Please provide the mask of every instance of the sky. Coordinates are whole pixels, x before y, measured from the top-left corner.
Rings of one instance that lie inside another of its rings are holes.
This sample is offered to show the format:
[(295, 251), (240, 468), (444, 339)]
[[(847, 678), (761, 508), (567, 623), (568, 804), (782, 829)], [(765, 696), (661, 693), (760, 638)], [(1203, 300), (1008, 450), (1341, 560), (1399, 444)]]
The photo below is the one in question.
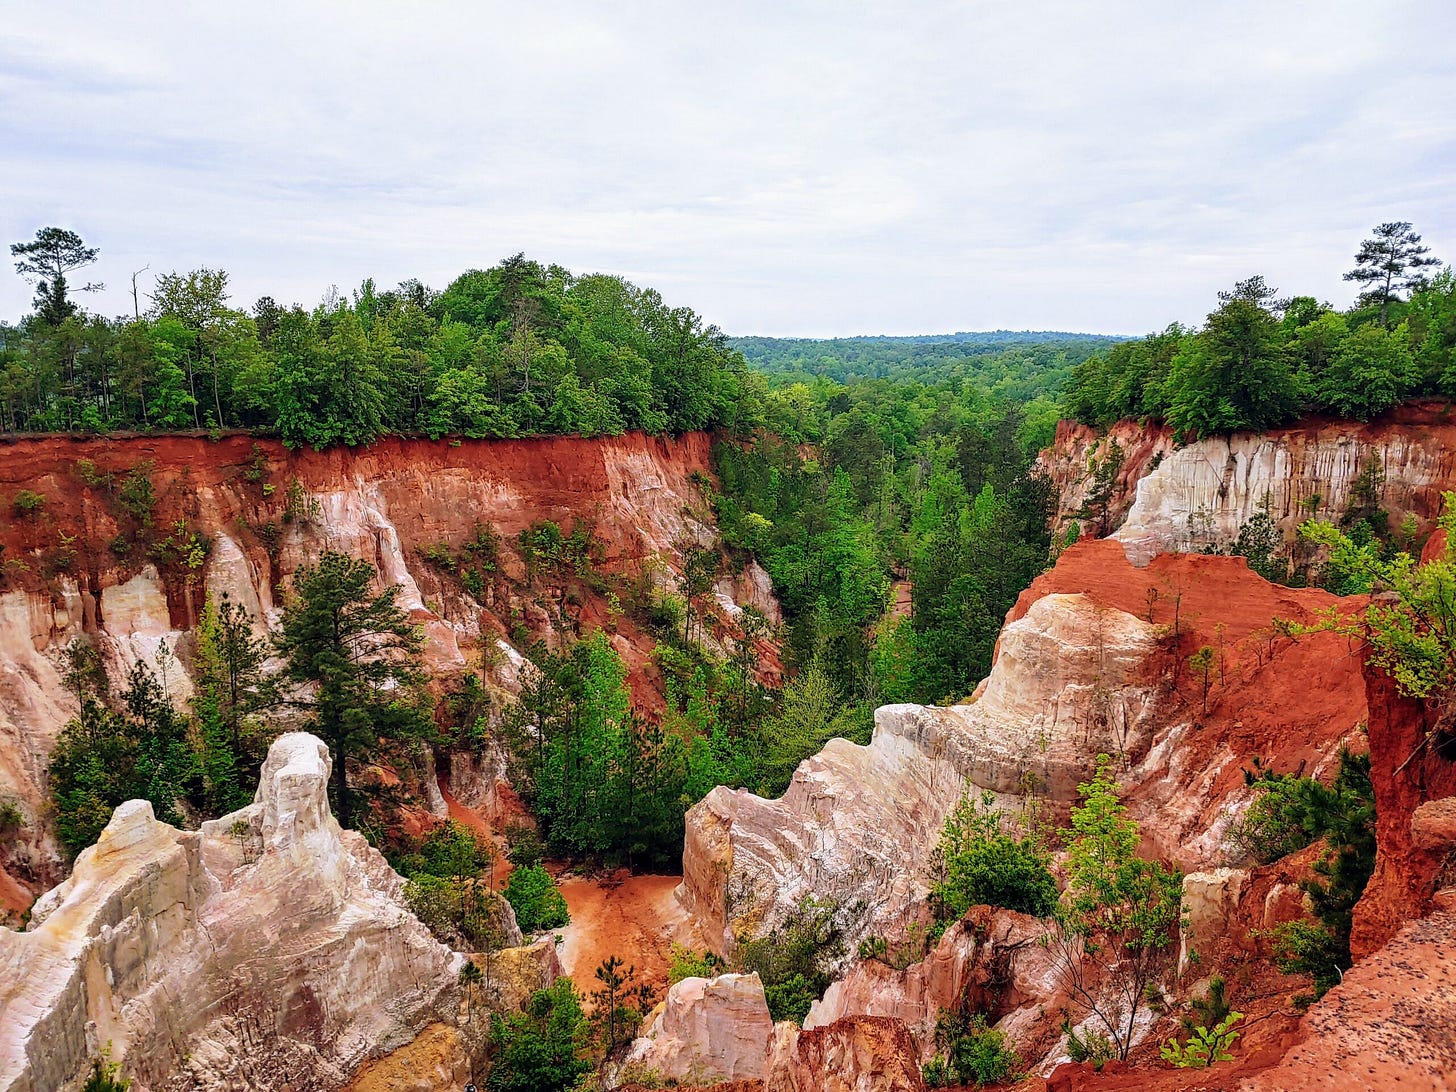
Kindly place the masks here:
[[(1169, 2), (823, 3), (384, 3), (119, 4), (0, 1), (0, 240), (21, 241), (51, 223), (78, 231), (102, 256), (82, 277), (106, 282), (85, 306), (109, 315), (132, 312), (131, 273), (140, 269), (141, 308), (153, 273), (225, 268), (240, 307), (263, 295), (313, 306), (330, 288), (417, 277), (435, 287), (517, 252), (581, 272), (615, 272), (696, 310), (731, 334), (827, 336), (1034, 328), (1134, 334), (1203, 320), (1219, 289), (1257, 272), (1282, 291), (1348, 304), (1355, 292), (1340, 276), (1375, 223), (1408, 219), (1439, 258), (1456, 260), (1456, 4), (1446, 2)], [(0, 317), (14, 320), (29, 309), (31, 287), (0, 270)]]

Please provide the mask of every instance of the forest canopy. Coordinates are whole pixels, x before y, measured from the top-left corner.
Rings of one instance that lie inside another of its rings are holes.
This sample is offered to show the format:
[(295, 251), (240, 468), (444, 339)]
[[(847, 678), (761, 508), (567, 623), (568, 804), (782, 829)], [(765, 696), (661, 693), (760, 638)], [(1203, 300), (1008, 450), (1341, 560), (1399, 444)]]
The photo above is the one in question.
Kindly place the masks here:
[(368, 279), (346, 298), (333, 290), (312, 310), (263, 298), (246, 310), (231, 299), (227, 272), (207, 269), (161, 275), (131, 317), (111, 319), (84, 312), (69, 295), (63, 273), (95, 260), (96, 252), (72, 233), (47, 227), (31, 242), (12, 245), (17, 270), (36, 284), (35, 312), (12, 326), (0, 322), (0, 432), (243, 429), (277, 434), (290, 446), (360, 445), (389, 433), (497, 437), (543, 434), (612, 435), (635, 429), (658, 435), (727, 426), (749, 426), (761, 384), (719, 332), (688, 307), (672, 307), (656, 292), (606, 274), (579, 275), (517, 255), (485, 270), (467, 271), (438, 293), (413, 280), (386, 291)]
[(1141, 340), (1121, 342), (1073, 367), (1062, 393), (1067, 415), (1099, 427), (1124, 418), (1165, 420), (1181, 437), (1192, 438), (1237, 430), (1275, 428), (1312, 412), (1364, 421), (1404, 401), (1427, 396), (1456, 397), (1456, 278), (1449, 267), (1429, 278), (1425, 272), (1438, 264), (1406, 221), (1380, 224), (1355, 255), (1355, 266), (1343, 278), (1364, 286), (1353, 306), (1342, 311), (1309, 295), (1284, 298), (1260, 276), (1249, 277), (1224, 293), (1200, 330), (1174, 324)]

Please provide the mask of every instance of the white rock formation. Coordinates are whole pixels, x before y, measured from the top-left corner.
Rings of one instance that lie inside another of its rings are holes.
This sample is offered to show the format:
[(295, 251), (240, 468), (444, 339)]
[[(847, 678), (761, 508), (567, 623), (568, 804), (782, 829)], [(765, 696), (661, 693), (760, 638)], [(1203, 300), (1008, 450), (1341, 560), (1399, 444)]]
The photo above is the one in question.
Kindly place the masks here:
[(1237, 537), (1240, 527), (1267, 502), (1286, 539), (1292, 539), (1298, 524), (1313, 516), (1329, 519), (1344, 511), (1351, 501), (1351, 490), (1372, 459), (1380, 470), (1379, 504), (1394, 514), (1393, 526), (1407, 513), (1416, 515), (1424, 531), (1437, 513), (1441, 488), (1450, 488), (1456, 478), (1456, 462), (1448, 445), (1422, 427), (1381, 432), (1348, 423), (1307, 431), (1288, 429), (1267, 433), (1242, 433), (1199, 441), (1173, 450), (1137, 482), (1135, 498), (1125, 520), (1112, 537), (1122, 541), (1130, 559), (1143, 565), (1160, 551), (1198, 549), (1211, 542), (1225, 547)]
[(440, 945), (399, 902), (400, 879), (358, 833), (341, 830), (327, 808), (329, 753), (316, 737), (299, 733), (283, 735), (271, 747), (254, 804), (189, 834), (157, 821), (143, 800), (120, 806), (97, 844), (82, 853), (69, 879), (38, 901), (27, 933), (0, 932), (0, 1091), (47, 1092), (78, 1087), (98, 1051), (108, 1047), (138, 1092), (168, 1089), (308, 1089), (340, 1086), (363, 1060), (408, 1042), (423, 1027), (454, 1012), (459, 957)]
[(773, 1025), (758, 974), (724, 974), (713, 978), (686, 978), (673, 985), (664, 1001), (652, 1012), (624, 1061), (623, 1071), (654, 1071), (661, 1079), (694, 1084), (707, 1084), (740, 1079), (761, 1079), (766, 1075)]
[(781, 800), (765, 800), (744, 790), (716, 789), (688, 813), (681, 898), (700, 921), (714, 949), (726, 954), (739, 930), (758, 932), (770, 927), (806, 895), (869, 908), (849, 938), (851, 948), (864, 934), (904, 928), (906, 910), (926, 895), (925, 868), (947, 816), (967, 788), (1010, 796), (1022, 791), (1028, 774), (1055, 800), (1070, 802), (1101, 751), (1135, 762), (1150, 746), (1156, 687), (1144, 678), (1145, 661), (1155, 647), (1154, 627), (1125, 612), (1100, 607), (1083, 595), (1047, 594), (1002, 632), (998, 663), (972, 703), (948, 708), (901, 705), (877, 709), (873, 739), (867, 748), (837, 738), (800, 766)]

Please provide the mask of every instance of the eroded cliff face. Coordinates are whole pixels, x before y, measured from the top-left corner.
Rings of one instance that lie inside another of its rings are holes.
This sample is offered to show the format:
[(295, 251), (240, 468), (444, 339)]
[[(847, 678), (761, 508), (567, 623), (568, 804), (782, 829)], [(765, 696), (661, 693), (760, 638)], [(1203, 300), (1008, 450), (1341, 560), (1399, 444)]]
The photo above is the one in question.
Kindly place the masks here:
[(279, 737), (270, 750), (253, 805), (188, 833), (155, 820), (149, 804), (136, 800), (120, 807), (98, 842), (81, 854), (70, 877), (38, 902), (27, 932), (0, 931), (0, 1088), (8, 1092), (52, 1092), (79, 1087), (99, 1051), (108, 1048), (140, 1092), (168, 1089), (338, 1088), (364, 1059), (411, 1041), (422, 1028), (455, 1013), (455, 979), (462, 958), (438, 943), (398, 900), (402, 881), (358, 833), (340, 830), (328, 807), (329, 754), (318, 738), (297, 732)]
[[(344, 551), (373, 563), (426, 633), (426, 663), (437, 677), (484, 668), (489, 686), (506, 695), (519, 688), (520, 636), (557, 644), (583, 626), (610, 628), (639, 703), (650, 708), (662, 701), (650, 637), (573, 573), (528, 572), (514, 537), (542, 519), (567, 529), (589, 522), (598, 542), (597, 571), (673, 582), (685, 546), (712, 544), (717, 538), (701, 483), (710, 472), (710, 439), (700, 434), (665, 440), (636, 435), (603, 439), (557, 438), (453, 443), (386, 439), (366, 449), (290, 452), (275, 443), (234, 435), (217, 441), (175, 436), (120, 439), (33, 438), (7, 442), (0, 454), (4, 591), (0, 593), (0, 797), (16, 800), (28, 821), (10, 852), (0, 894), (15, 911), (58, 876), (59, 855), (44, 826), (44, 769), (57, 733), (76, 708), (62, 681), (64, 649), (78, 636), (93, 640), (115, 682), (139, 659), (157, 668), (162, 645), (177, 654), (167, 664), (169, 692), (179, 701), (189, 696), (190, 634), (207, 596), (228, 596), (273, 626), (291, 573), (326, 548)], [(755, 565), (720, 580), (707, 606), (717, 617), (708, 639), (724, 634), (743, 604), (777, 615), (765, 573)], [(500, 535), (494, 569), (473, 594), (424, 552), (443, 546), (456, 552), (484, 524)], [(119, 496), (124, 482), (136, 472), (149, 480), (156, 500), (145, 535)], [(491, 772), (450, 768), (456, 793), (485, 799), (503, 791)], [(22, 487), (45, 496), (43, 509), (25, 516), (10, 513), (8, 504)], [(766, 677), (778, 671), (772, 648), (760, 657)], [(473, 771), (490, 783), (470, 784)]]
[[(771, 928), (806, 894), (868, 909), (851, 924), (850, 945), (870, 932), (896, 934), (913, 918), (927, 891), (927, 865), (947, 815), (964, 792), (989, 791), (1012, 810), (1033, 792), (1056, 818), (1064, 817), (1102, 752), (1113, 756), (1133, 815), (1142, 823), (1147, 851), (1192, 872), (1224, 864), (1226, 828), (1250, 798), (1241, 771), (1257, 756), (1285, 768), (1322, 769), (1365, 718), (1364, 687), (1343, 639), (1326, 634), (1278, 639), (1267, 626), (1275, 616), (1308, 622), (1337, 599), (1317, 590), (1292, 590), (1267, 583), (1250, 572), (1242, 559), (1168, 555), (1137, 569), (1114, 541), (1088, 541), (1073, 547), (1023, 594), (1007, 620), (992, 673), (967, 703), (952, 707), (888, 706), (877, 711), (874, 737), (867, 748), (836, 739), (801, 766), (781, 800), (764, 800), (742, 790), (716, 789), (689, 812), (681, 896), (724, 952), (738, 934)], [(1205, 644), (1218, 650), (1204, 710), (1202, 678), (1190, 675), (1186, 657)]]
[[(1278, 637), (1272, 619), (1311, 623), (1330, 606), (1359, 606), (1315, 589), (1290, 589), (1259, 579), (1240, 558), (1168, 554), (1136, 567), (1116, 541), (1077, 543), (1023, 594), (1007, 619), (992, 672), (968, 702), (951, 708), (883, 707), (868, 748), (837, 740), (801, 766), (783, 799), (770, 801), (718, 788), (689, 813), (681, 897), (726, 952), (742, 933), (759, 933), (783, 918), (805, 894), (866, 911), (850, 918), (849, 947), (868, 932), (896, 938), (923, 915), (930, 857), (947, 814), (964, 791), (990, 791), (1004, 808), (1018, 809), (1032, 792), (1051, 821), (1063, 821), (1101, 752), (1112, 756), (1130, 813), (1142, 827), (1145, 853), (1188, 871), (1189, 950), (1209, 955), (1232, 921), (1247, 922), (1235, 960), (1268, 958), (1249, 935), (1305, 913), (1297, 882), (1309, 868), (1228, 869), (1227, 831), (1252, 798), (1242, 773), (1258, 757), (1278, 770), (1332, 771), (1342, 741), (1358, 742), (1367, 713), (1365, 683), (1347, 640), (1329, 633)], [(929, 1051), (938, 1010), (975, 992), (1031, 1063), (1045, 1069), (1066, 1056), (1064, 1039), (1049, 1015), (1069, 1006), (1065, 988), (1035, 941), (1044, 927), (1002, 912), (973, 932), (952, 929), (925, 961), (901, 972), (873, 963), (855, 963), (815, 1009), (811, 1024), (866, 1014), (904, 1021), (922, 1051)], [(1215, 651), (1206, 681), (1187, 666), (1190, 654), (1205, 646)]]
[[(1159, 551), (1195, 549), (1232, 544), (1244, 523), (1265, 505), (1289, 543), (1300, 523), (1309, 518), (1334, 519), (1349, 508), (1358, 483), (1375, 467), (1374, 500), (1391, 514), (1391, 527), (1399, 527), (1408, 515), (1415, 518), (1414, 533), (1421, 538), (1430, 532), (1444, 491), (1456, 488), (1456, 416), (1447, 403), (1422, 403), (1398, 408), (1368, 424), (1314, 418), (1297, 425), (1258, 433), (1242, 432), (1179, 446), (1165, 426), (1120, 422), (1104, 433), (1073, 422), (1061, 421), (1054, 444), (1039, 460), (1059, 492), (1058, 519), (1062, 526), (1074, 518), (1095, 534), (1105, 509), (1106, 531), (1125, 544), (1134, 561), (1143, 565)], [(1106, 482), (1105, 498), (1098, 499), (1093, 463), (1107, 458), (1115, 442), (1122, 455), (1121, 469)]]

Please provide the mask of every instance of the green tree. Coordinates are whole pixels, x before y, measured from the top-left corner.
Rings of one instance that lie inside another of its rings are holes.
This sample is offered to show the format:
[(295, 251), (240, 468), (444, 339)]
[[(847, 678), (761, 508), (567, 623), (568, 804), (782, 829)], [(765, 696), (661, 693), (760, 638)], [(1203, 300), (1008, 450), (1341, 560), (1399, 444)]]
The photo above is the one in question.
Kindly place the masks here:
[(574, 1086), (580, 1077), (591, 1070), (592, 1064), (583, 1056), (588, 1043), (589, 1027), (573, 984), (569, 978), (558, 978), (551, 986), (532, 995), (522, 1012), (514, 1014), (493, 1014), (491, 1041), (493, 1067), (484, 1087), (492, 1092), (562, 1092)]
[(1210, 314), (1202, 332), (1184, 341), (1172, 365), (1167, 384), (1169, 398), (1168, 421), (1180, 434), (1195, 437), (1241, 429), (1263, 429), (1287, 422), (1298, 413), (1302, 398), (1301, 386), (1283, 351), (1281, 328), (1272, 314), (1256, 302), (1235, 295)]
[(1356, 268), (1344, 274), (1343, 279), (1357, 283), (1363, 288), (1359, 298), (1362, 304), (1380, 307), (1380, 324), (1388, 329), (1390, 304), (1399, 299), (1401, 291), (1417, 289), (1427, 283), (1423, 270), (1436, 266), (1440, 261), (1428, 256), (1429, 248), (1421, 245), (1421, 236), (1413, 232), (1410, 222), (1387, 222), (1376, 226), (1372, 237), (1363, 240), (1355, 257)]
[(1073, 998), (1105, 1027), (1120, 1057), (1125, 1059), (1132, 1047), (1137, 1015), (1164, 966), (1180, 918), (1182, 873), (1137, 856), (1140, 834), (1120, 800), (1109, 756), (1099, 754), (1093, 779), (1078, 786), (1082, 803), (1071, 810), (1071, 829), (1062, 832), (1067, 845), (1067, 884), (1049, 943)]
[[(31, 279), (36, 288), (35, 306), (42, 321), (51, 325), (57, 325), (76, 313), (76, 306), (68, 296), (67, 273), (95, 263), (99, 253), (98, 248), (86, 246), (79, 235), (70, 230), (54, 227), (38, 229), (34, 240), (10, 245), (17, 272)], [(76, 290), (83, 292), (98, 291), (104, 285), (89, 283)]]
[(967, 793), (947, 819), (935, 854), (930, 895), (939, 921), (957, 921), (974, 905), (1002, 907), (1038, 917), (1048, 917), (1058, 906), (1058, 890), (1046, 855), (1031, 835), (1014, 833), (1002, 813), (993, 807), (994, 795), (985, 792), (979, 802)]
[(312, 690), (310, 694), (292, 701), (309, 711), (308, 727), (327, 743), (333, 757), (333, 789), (339, 822), (346, 826), (352, 818), (352, 801), (347, 774), (347, 763), (373, 758), (385, 742), (427, 736), (433, 727), (420, 696), (422, 635), (397, 602), (400, 587), (394, 584), (376, 593), (370, 590), (377, 574), (370, 563), (328, 550), (313, 564), (300, 566), (294, 575), (292, 593), (286, 602), (275, 647), (286, 662), (287, 678)]
[(1319, 403), (1338, 415), (1364, 421), (1405, 400), (1416, 388), (1419, 378), (1414, 356), (1409, 346), (1407, 330), (1403, 325), (1391, 331), (1379, 326), (1368, 325), (1358, 329), (1345, 340), (1316, 385), (1314, 392)]
[(562, 927), (569, 923), (570, 917), (565, 900), (549, 873), (540, 864), (512, 869), (503, 895), (515, 910), (518, 924), (524, 932), (531, 933)]

